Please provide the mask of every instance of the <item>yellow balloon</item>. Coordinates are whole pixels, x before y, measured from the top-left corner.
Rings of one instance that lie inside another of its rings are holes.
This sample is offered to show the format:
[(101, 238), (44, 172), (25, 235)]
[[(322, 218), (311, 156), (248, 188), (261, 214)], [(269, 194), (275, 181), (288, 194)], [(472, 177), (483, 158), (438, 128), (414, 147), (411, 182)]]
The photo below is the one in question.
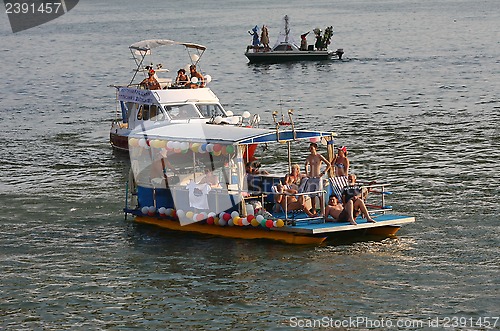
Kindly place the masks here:
[(254, 217), (251, 221), (251, 225), (255, 227), (258, 227), (260, 224)]
[(284, 225), (284, 221), (282, 219), (278, 219), (276, 222), (276, 226), (279, 227), (283, 227)]
[(139, 146), (139, 142), (137, 138), (130, 138), (128, 142), (129, 146), (133, 147), (137, 147)]
[(155, 139), (150, 141), (150, 146), (154, 148), (159, 148), (158, 145), (160, 141)]
[(187, 217), (185, 218), (191, 219), (192, 219), (192, 218), (194, 214), (192, 211), (187, 211), (189, 212), (186, 212), (185, 216)]
[(241, 217), (237, 216), (238, 217), (233, 218), (233, 223), (236, 225), (242, 225), (241, 221)]
[(199, 143), (193, 143), (191, 146), (191, 150), (196, 153), (197, 152), (198, 152), (200, 145)]

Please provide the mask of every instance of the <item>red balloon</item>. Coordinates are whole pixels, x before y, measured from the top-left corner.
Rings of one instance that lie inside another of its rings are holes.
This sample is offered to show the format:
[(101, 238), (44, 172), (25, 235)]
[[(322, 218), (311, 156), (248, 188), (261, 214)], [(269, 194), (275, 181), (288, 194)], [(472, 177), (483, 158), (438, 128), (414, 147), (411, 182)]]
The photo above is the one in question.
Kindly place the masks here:
[(253, 218), (254, 220), (255, 216), (253, 215), (248, 215), (247, 218), (248, 222), (251, 222)]
[(213, 150), (215, 151), (213, 152), (218, 152), (222, 150), (222, 145), (218, 144), (214, 144)]
[(273, 221), (271, 220), (267, 220), (266, 223), (266, 227), (271, 228), (273, 227)]
[(210, 216), (211, 217), (208, 217), (206, 222), (208, 222), (206, 223), (210, 225), (214, 224), (214, 217)]
[(196, 218), (197, 221), (201, 221), (205, 218), (203, 214), (202, 215), (201, 213), (197, 215)]
[(227, 221), (226, 222), (230, 220), (231, 219), (231, 215), (229, 213), (225, 213), (223, 216), (223, 220)]

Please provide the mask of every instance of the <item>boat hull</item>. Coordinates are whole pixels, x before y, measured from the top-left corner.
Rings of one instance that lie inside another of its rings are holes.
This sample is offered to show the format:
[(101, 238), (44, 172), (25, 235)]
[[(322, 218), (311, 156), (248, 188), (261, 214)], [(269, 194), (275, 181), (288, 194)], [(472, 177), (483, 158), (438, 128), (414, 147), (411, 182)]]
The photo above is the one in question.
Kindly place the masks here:
[(272, 51), (268, 52), (246, 52), (245, 54), (248, 59), (250, 63), (278, 63), (282, 62), (303, 61), (317, 61), (328, 60), (333, 58), (333, 54), (329, 52), (325, 51), (317, 51), (281, 52)]
[(176, 231), (192, 232), (232, 238), (245, 239), (264, 239), (280, 241), (288, 244), (307, 245), (318, 245), (322, 243), (327, 239), (333, 240), (340, 239), (344, 239), (355, 236), (378, 236), (389, 237), (395, 235), (402, 225), (416, 221), (413, 217), (409, 217), (396, 215), (381, 215), (376, 217), (377, 223), (369, 223), (360, 218), (357, 219), (358, 225), (351, 225), (347, 223), (331, 222), (300, 222), (293, 226), (287, 226), (276, 228), (267, 228), (248, 226), (222, 226), (204, 223), (204, 222), (190, 224), (182, 226), (176, 219), (153, 216), (141, 215), (135, 214), (135, 222), (145, 224), (149, 224)]
[(221, 227), (222, 226), (195, 223), (183, 226), (180, 225), (178, 221), (144, 216), (135, 216), (135, 222), (145, 224), (149, 224), (176, 231), (192, 232), (204, 234), (208, 234), (217, 236), (242, 239), (264, 239), (281, 241), (288, 244), (309, 245), (318, 245), (325, 241), (327, 237), (323, 235), (315, 236), (286, 232), (282, 232), (258, 228), (252, 228), (235, 226), (231, 227), (227, 226)]
[(120, 134), (114, 133), (110, 133), (110, 143), (113, 148), (122, 151), (128, 151), (128, 137)]

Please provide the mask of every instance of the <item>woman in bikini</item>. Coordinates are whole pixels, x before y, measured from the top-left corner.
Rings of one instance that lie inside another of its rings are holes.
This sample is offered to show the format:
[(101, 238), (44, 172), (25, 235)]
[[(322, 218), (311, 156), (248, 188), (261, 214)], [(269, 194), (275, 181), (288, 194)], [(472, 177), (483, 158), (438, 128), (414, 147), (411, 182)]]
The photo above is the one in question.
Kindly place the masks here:
[(338, 148), (338, 150), (337, 154), (332, 162), (332, 163), (335, 168), (335, 176), (348, 176), (349, 167), (350, 163), (347, 157), (348, 152), (347, 151), (346, 146), (343, 146)]
[(286, 175), (285, 178), (285, 185), (288, 185), (288, 187), (298, 190), (301, 182), (302, 178), (306, 177), (306, 175), (300, 173), (300, 166), (297, 164), (293, 164), (291, 169), (291, 173)]
[(307, 217), (314, 217), (318, 215), (312, 214), (307, 208), (305, 204), (303, 199), (298, 199), (291, 194), (296, 194), (297, 190), (289, 188), (284, 188), (282, 184), (276, 186), (277, 192), (274, 199), (276, 203), (280, 205), (284, 211), (301, 210), (306, 213)]

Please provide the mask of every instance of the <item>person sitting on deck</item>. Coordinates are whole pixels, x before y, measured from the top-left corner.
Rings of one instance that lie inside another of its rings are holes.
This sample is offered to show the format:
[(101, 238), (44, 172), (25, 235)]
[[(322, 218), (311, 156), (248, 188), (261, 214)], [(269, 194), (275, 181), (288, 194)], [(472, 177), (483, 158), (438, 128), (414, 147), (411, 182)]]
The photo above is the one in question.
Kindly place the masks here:
[(371, 218), (365, 205), (363, 201), (360, 197), (356, 196), (351, 198), (342, 206), (339, 202), (338, 198), (334, 195), (331, 195), (329, 198), (328, 204), (325, 209), (325, 214), (324, 216), (325, 222), (329, 220), (329, 216), (333, 217), (334, 220), (340, 222), (348, 222), (353, 225), (357, 225), (355, 220), (361, 212), (368, 222), (373, 223), (377, 222)]
[(191, 82), (185, 85), (185, 87), (190, 88), (201, 88), (205, 87), (205, 79), (201, 73), (197, 72), (196, 65), (190, 65), (189, 69), (190, 69)]
[(262, 175), (268, 175), (269, 173), (269, 172), (265, 170), (261, 170), (261, 163), (258, 161), (252, 161), (246, 163), (246, 171), (248, 174), (257, 175), (261, 174)]
[(302, 179), (306, 177), (306, 175), (302, 173), (300, 173), (300, 166), (297, 164), (293, 164), (291, 168), (291, 173), (286, 175), (285, 178), (285, 185), (287, 185), (292, 188), (298, 190)]
[(202, 184), (205, 183), (209, 184), (212, 188), (220, 188), (221, 186), (219, 181), (219, 177), (217, 175), (213, 174), (213, 171), (209, 169), (205, 169), (205, 175), (200, 181), (198, 184)]
[(276, 186), (276, 192), (274, 199), (276, 203), (280, 205), (283, 211), (291, 211), (300, 210), (306, 213), (307, 217), (316, 217), (317, 215), (310, 212), (306, 206), (303, 197), (296, 198), (296, 197), (292, 195), (297, 193), (297, 190), (288, 188), (286, 188), (281, 184)]
[(155, 75), (155, 71), (153, 69), (149, 69), (148, 74), (148, 78), (145, 78), (139, 85), (145, 88), (145, 89), (154, 90), (161, 89), (161, 87), (159, 83), (154, 76)]
[(190, 80), (186, 74), (186, 73), (185, 69), (182, 69), (182, 68), (178, 70), (177, 75), (175, 82), (175, 85), (179, 87), (183, 87), (184, 86), (188, 83), (190, 82)]
[[(359, 184), (357, 182), (357, 177), (356, 175), (351, 173), (347, 177), (348, 181), (348, 185), (343, 189), (342, 194), (343, 195), (361, 195), (363, 201), (366, 201), (369, 192), (369, 188), (361, 188)], [(372, 182), (368, 185), (370, 185), (376, 182)]]

